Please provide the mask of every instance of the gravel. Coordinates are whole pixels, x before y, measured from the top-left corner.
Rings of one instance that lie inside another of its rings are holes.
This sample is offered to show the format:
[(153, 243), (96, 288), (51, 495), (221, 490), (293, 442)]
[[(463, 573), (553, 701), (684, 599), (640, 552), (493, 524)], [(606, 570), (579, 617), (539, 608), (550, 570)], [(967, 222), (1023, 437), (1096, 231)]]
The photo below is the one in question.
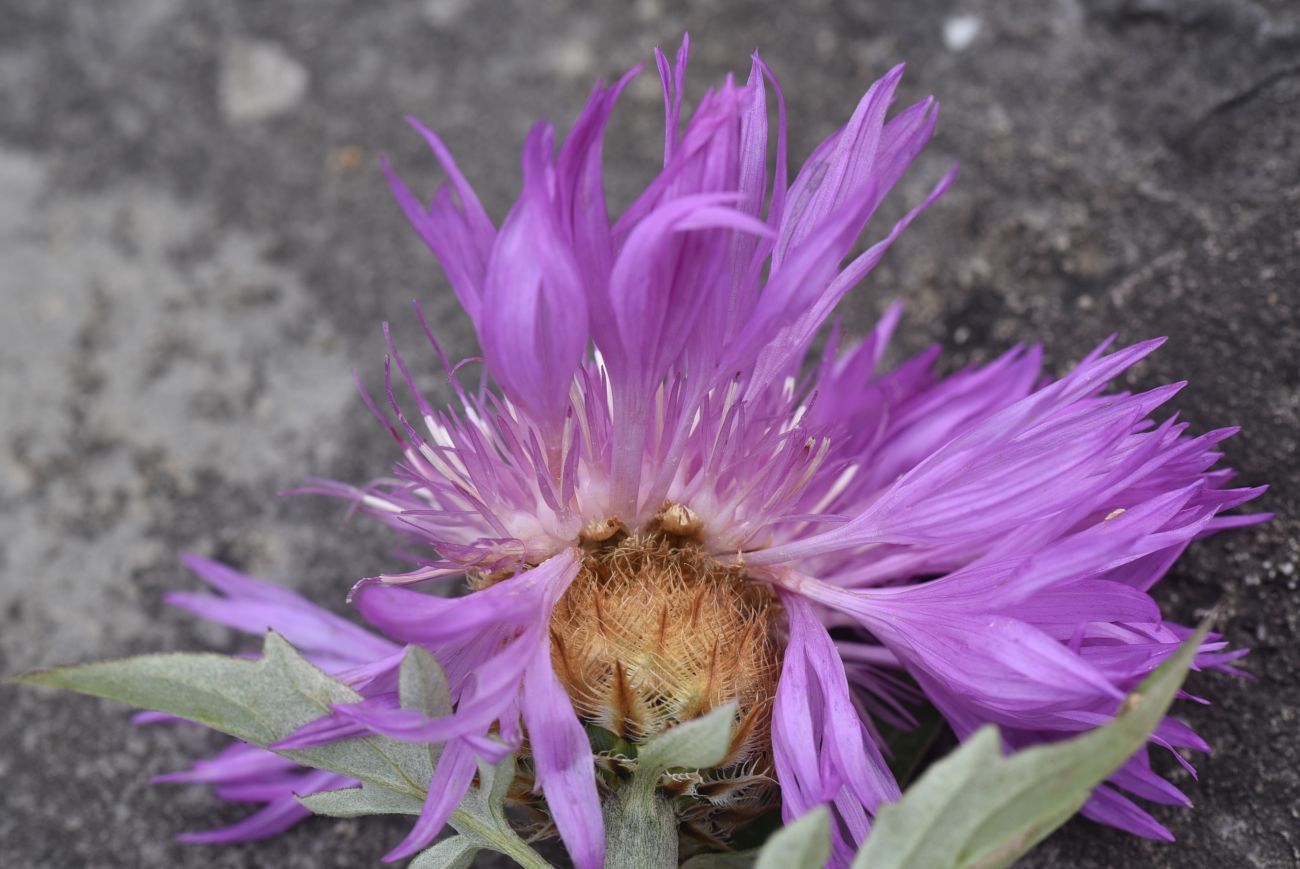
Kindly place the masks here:
[[(631, 5), (442, 0), (385, 5), (328, 0), (100, 0), (94, 3), (0, 0), (0, 582), (0, 673), (150, 650), (245, 647), (227, 631), (200, 626), (161, 605), (162, 592), (195, 585), (176, 562), (184, 549), (220, 557), (336, 605), (350, 581), (394, 564), (389, 538), (367, 521), (346, 522), (338, 503), (275, 495), (311, 474), (361, 481), (386, 469), (390, 445), (354, 396), (350, 368), (374, 385), (382, 368), (381, 321), (392, 319), (399, 343), (418, 348), (408, 300), (419, 295), (455, 357), (473, 354), (472, 339), (447, 286), (392, 203), (375, 162), (382, 150), (419, 184), (432, 185), (434, 163), (401, 118), (416, 113), (444, 134), (497, 216), (518, 186), (518, 145), (539, 113), (567, 125), (596, 77), (611, 77), (689, 29), (694, 39), (692, 94), (762, 48), (788, 94), (796, 159), (846, 118), (865, 86), (900, 58), (910, 63), (903, 99), (934, 93), (945, 103), (937, 138), (893, 199), (913, 202), (956, 159), (964, 167), (956, 188), (911, 229), (846, 309), (847, 326), (859, 334), (894, 296), (907, 301), (901, 351), (944, 340), (952, 365), (987, 359), (1013, 343), (1044, 341), (1050, 368), (1060, 371), (1113, 331), (1126, 341), (1167, 334), (1171, 342), (1133, 374), (1133, 386), (1188, 379), (1174, 406), (1197, 430), (1241, 424), (1224, 451), (1245, 484), (1272, 483), (1260, 507), (1280, 514), (1272, 523), (1198, 542), (1159, 592), (1167, 614), (1189, 622), (1217, 604), (1229, 639), (1251, 647), (1252, 682), (1205, 675), (1192, 684), (1213, 703), (1179, 710), (1215, 747), (1195, 782), (1178, 771), (1197, 808), (1156, 811), (1182, 841), (1152, 844), (1075, 820), (1025, 861), (1034, 867), (1300, 866), (1300, 652), (1295, 641), (1300, 604), (1300, 7), (1290, 0), (966, 2), (679, 2), (639, 0)], [(313, 821), (272, 842), (223, 849), (177, 845), (172, 835), (238, 817), (199, 788), (148, 785), (149, 776), (179, 768), (220, 741), (191, 728), (133, 728), (121, 707), (82, 698), (0, 687), (0, 833), (7, 867), (370, 866), (402, 835), (400, 821)], [(625, 203), (653, 170), (661, 140), (657, 85), (648, 73), (630, 89), (607, 151), (613, 202)]]

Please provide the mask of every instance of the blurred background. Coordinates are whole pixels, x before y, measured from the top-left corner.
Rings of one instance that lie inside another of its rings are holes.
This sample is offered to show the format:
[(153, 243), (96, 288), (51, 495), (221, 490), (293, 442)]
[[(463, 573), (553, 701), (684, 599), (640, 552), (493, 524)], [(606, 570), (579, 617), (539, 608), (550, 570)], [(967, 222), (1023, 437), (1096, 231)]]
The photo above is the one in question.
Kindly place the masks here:
[[(1173, 406), (1199, 431), (1231, 423), (1245, 428), (1225, 449), (1245, 484), (1273, 483), (1260, 503), (1277, 521), (1197, 543), (1162, 589), (1167, 614), (1189, 623), (1219, 602), (1227, 636), (1256, 650), (1245, 662), (1256, 682), (1194, 677), (1191, 687), (1213, 703), (1178, 710), (1216, 747), (1196, 783), (1175, 772), (1198, 808), (1156, 813), (1183, 841), (1156, 845), (1076, 820), (1031, 857), (1028, 866), (1280, 866), (1300, 863), (1300, 650), (1294, 641), (1300, 614), (1300, 8), (1293, 0), (1048, 0), (1044, 3), (672, 0), (583, 5), (576, 2), (257, 0), (0, 0), (0, 674), (156, 649), (247, 649), (247, 641), (164, 608), (162, 592), (196, 586), (176, 562), (189, 549), (290, 584), (336, 608), (353, 580), (393, 565), (390, 538), (365, 519), (347, 523), (339, 502), (276, 496), (311, 474), (361, 482), (388, 468), (392, 444), (356, 398), (349, 370), (376, 384), (384, 351), (379, 323), (389, 319), (431, 387), (439, 378), (410, 324), (409, 299), (419, 296), (454, 358), (473, 354), (472, 338), (441, 275), (390, 199), (376, 160), (386, 152), (414, 186), (432, 192), (436, 165), (402, 117), (414, 113), (444, 135), (495, 216), (506, 210), (519, 183), (518, 146), (538, 115), (570, 123), (596, 78), (610, 78), (692, 32), (691, 94), (763, 52), (787, 93), (794, 161), (845, 120), (871, 81), (904, 59), (903, 101), (934, 93), (944, 102), (937, 136), (879, 220), (916, 201), (954, 160), (963, 164), (957, 186), (913, 226), (847, 306), (847, 326), (858, 335), (894, 296), (908, 303), (898, 354), (945, 341), (951, 366), (989, 357), (1018, 342), (1045, 341), (1049, 368), (1058, 373), (1113, 331), (1126, 341), (1167, 334), (1172, 341), (1130, 378), (1134, 386), (1189, 379)], [(149, 786), (149, 776), (181, 768), (222, 741), (190, 728), (132, 728), (122, 707), (73, 696), (0, 687), (0, 844), (7, 867), (372, 866), (402, 834), (401, 822), (312, 821), (269, 843), (223, 848), (177, 845), (171, 836), (238, 818), (200, 787)], [(612, 201), (621, 205), (655, 171), (662, 143), (660, 91), (651, 71), (624, 97), (606, 153)]]

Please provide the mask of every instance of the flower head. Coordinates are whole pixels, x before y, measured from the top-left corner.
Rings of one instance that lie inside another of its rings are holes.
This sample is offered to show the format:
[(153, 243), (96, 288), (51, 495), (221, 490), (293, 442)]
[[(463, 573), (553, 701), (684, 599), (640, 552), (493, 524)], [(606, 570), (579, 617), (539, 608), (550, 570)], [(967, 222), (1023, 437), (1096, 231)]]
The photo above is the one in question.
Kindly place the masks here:
[[(1111, 718), (1126, 691), (1174, 651), (1187, 631), (1164, 621), (1148, 590), (1195, 537), (1262, 518), (1219, 515), (1261, 491), (1231, 488), (1215, 447), (1231, 430), (1189, 437), (1186, 424), (1152, 416), (1180, 385), (1131, 394), (1107, 389), (1160, 342), (1098, 349), (1058, 381), (1042, 376), (1039, 348), (1014, 348), (991, 363), (938, 377), (935, 349), (885, 371), (880, 365), (901, 311), (896, 305), (864, 340), (845, 342), (835, 327), (819, 352), (810, 349), (838, 303), (879, 261), (905, 227), (949, 186), (952, 173), (866, 251), (850, 256), (872, 216), (932, 134), (938, 106), (930, 98), (889, 116), (902, 67), (872, 85), (845, 126), (816, 148), (791, 183), (786, 178), (785, 102), (773, 76), (756, 56), (745, 84), (729, 80), (706, 94), (683, 124), (686, 41), (674, 62), (657, 53), (667, 124), (663, 169), (620, 216), (610, 219), (602, 186), (601, 141), (616, 100), (635, 70), (611, 87), (599, 86), (557, 151), (553, 127), (539, 123), (524, 143), (522, 194), (497, 228), (440, 139), (415, 121), (450, 180), (427, 204), (385, 167), (399, 203), (439, 262), (477, 333), (488, 375), (478, 389), (465, 389), (425, 328), (458, 396), (453, 408), (432, 407), (391, 342), (385, 405), (370, 401), (402, 450), (393, 474), (361, 488), (323, 481), (312, 488), (351, 499), (434, 553), (408, 572), (360, 582), (351, 600), (388, 638), (429, 648), (447, 671), (455, 711), (435, 720), (399, 706), (381, 678), (285, 744), (303, 746), (372, 730), (403, 740), (446, 742), (421, 820), (390, 857), (411, 855), (435, 836), (474, 777), (475, 755), (519, 749), (541, 803), (579, 868), (602, 865), (602, 797), (634, 763), (636, 744), (731, 700), (738, 702), (730, 755), (717, 768), (664, 777), (662, 789), (678, 796), (683, 835), (703, 847), (723, 847), (740, 822), (778, 803), (787, 821), (823, 803), (835, 808), (837, 863), (867, 834), (876, 807), (899, 796), (872, 720), (906, 721), (916, 692), (932, 701), (961, 737), (993, 721), (1011, 747), (1058, 739)], [(1169, 834), (1115, 788), (1164, 803), (1185, 799), (1137, 756), (1097, 792), (1085, 812), (1143, 835)], [(1170, 719), (1154, 738), (1162, 746), (1205, 748), (1190, 730)], [(408, 586), (466, 575), (470, 593), (450, 599)], [(1200, 666), (1227, 669), (1233, 657), (1216, 638), (1201, 650)], [(365, 655), (390, 661), (387, 645)]]

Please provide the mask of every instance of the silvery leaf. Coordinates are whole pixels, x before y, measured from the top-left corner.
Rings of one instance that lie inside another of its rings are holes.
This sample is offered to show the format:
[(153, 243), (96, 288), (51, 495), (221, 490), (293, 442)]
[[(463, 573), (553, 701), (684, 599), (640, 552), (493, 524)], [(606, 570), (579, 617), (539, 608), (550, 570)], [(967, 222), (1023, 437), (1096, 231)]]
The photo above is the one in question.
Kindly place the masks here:
[(754, 869), (822, 869), (830, 856), (830, 842), (829, 811), (824, 807), (818, 807), (773, 834), (760, 851)]
[(918, 866), (991, 869), (1008, 866), (1076, 813), (1096, 786), (1146, 744), (1149, 735), (1162, 720), (1206, 634), (1209, 625), (1204, 625), (1168, 660), (1127, 697), (1114, 721), (1073, 739), (1028, 749), (1004, 757), (996, 728), (984, 727), (953, 753), (929, 769), (895, 804), (882, 807), (863, 848), (853, 863), (854, 869), (899, 869)]

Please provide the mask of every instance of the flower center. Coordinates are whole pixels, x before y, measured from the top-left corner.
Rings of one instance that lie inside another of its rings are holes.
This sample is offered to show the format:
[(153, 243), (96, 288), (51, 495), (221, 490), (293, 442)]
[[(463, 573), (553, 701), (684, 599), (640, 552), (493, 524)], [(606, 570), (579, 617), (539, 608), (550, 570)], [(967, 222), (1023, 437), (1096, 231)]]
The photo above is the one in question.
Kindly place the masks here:
[(704, 800), (713, 834), (725, 836), (728, 825), (720, 815), (742, 807), (755, 811), (767, 805), (774, 789), (771, 773), (770, 720), (784, 642), (784, 612), (771, 588), (749, 580), (742, 566), (722, 563), (705, 552), (698, 542), (699, 522), (687, 508), (667, 504), (649, 528), (630, 534), (616, 523), (605, 523), (583, 538), (587, 554), (575, 579), (555, 608), (550, 623), (553, 666), (580, 716), (623, 742), (635, 744), (734, 699), (738, 707), (730, 754), (716, 769), (661, 782), (665, 786)]

